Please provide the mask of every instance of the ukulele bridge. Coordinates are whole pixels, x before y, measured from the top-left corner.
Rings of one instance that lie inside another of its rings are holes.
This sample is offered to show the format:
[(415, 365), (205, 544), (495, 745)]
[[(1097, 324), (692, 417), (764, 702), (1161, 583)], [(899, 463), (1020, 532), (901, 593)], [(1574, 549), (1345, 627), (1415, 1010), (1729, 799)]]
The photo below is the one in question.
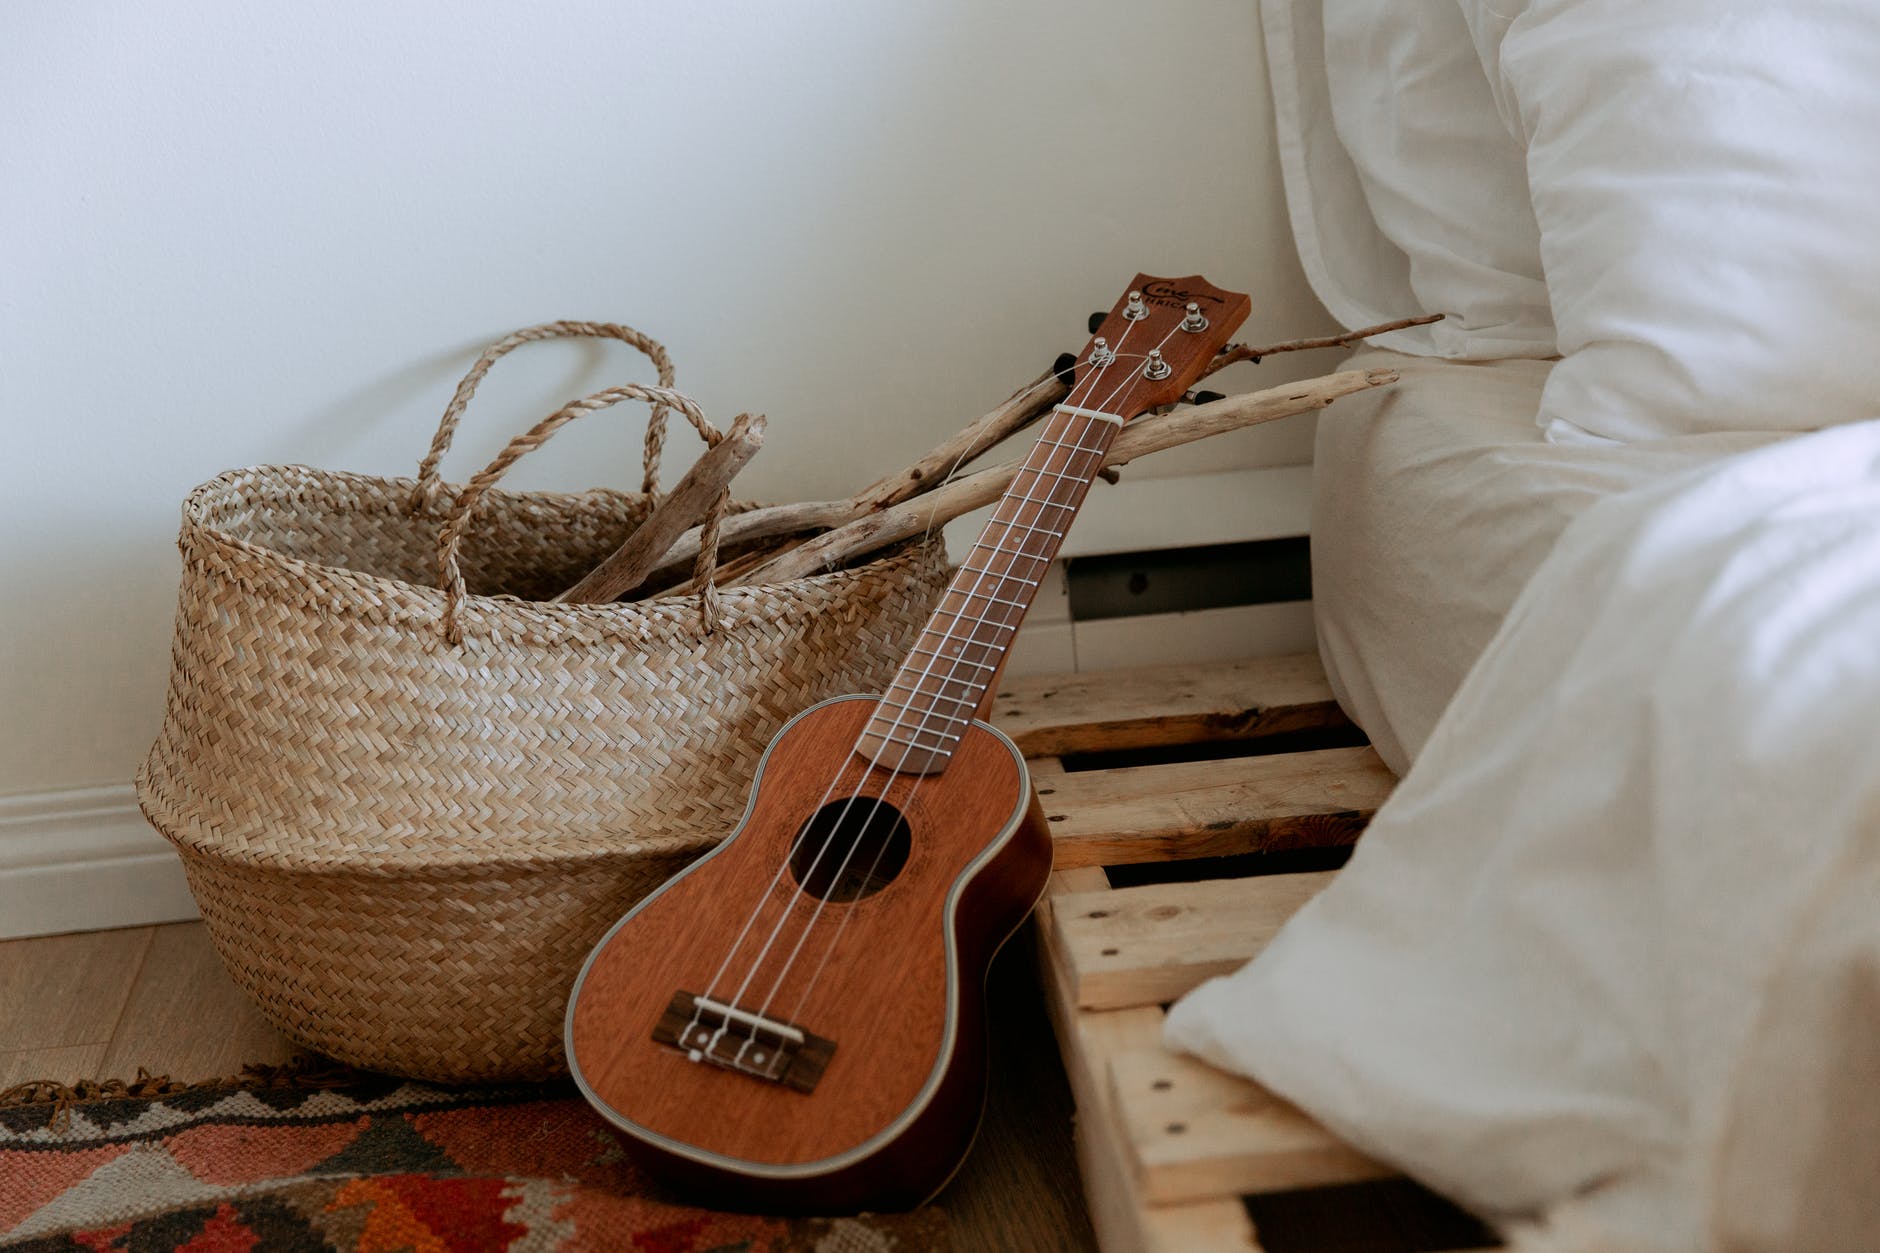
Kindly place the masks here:
[(651, 1034), (655, 1041), (683, 1051), (691, 1061), (711, 1064), (807, 1093), (814, 1089), (835, 1050), (835, 1043), (782, 1020), (771, 1018), (686, 991), (677, 991)]

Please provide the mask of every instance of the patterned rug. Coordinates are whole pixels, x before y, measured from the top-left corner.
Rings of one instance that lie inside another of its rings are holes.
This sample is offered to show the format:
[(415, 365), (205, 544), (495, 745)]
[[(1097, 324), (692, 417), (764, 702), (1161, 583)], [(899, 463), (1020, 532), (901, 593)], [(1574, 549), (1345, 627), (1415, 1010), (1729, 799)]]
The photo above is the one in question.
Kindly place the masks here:
[(944, 1216), (931, 1208), (907, 1215), (827, 1219), (785, 1219), (718, 1213), (688, 1206), (665, 1194), (627, 1159), (620, 1137), (564, 1084), (458, 1090), (353, 1073), (341, 1076), (255, 1071), (243, 1082), (183, 1087), (144, 1076), (135, 1084), (21, 1088), (0, 1096), (0, 1248), (65, 1253), (129, 1252), (260, 1253), (337, 1250), (341, 1253), (481, 1253), (485, 1250), (619, 1250), (650, 1253), (919, 1253), (947, 1248)]

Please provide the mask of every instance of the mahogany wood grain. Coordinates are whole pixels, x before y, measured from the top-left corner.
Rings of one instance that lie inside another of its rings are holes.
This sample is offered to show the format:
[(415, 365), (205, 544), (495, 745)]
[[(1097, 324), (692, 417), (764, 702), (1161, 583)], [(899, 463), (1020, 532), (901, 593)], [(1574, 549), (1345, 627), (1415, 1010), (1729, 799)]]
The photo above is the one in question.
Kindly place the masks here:
[[(761, 766), (746, 819), (725, 842), (636, 908), (600, 943), (576, 986), (567, 1029), (571, 1067), (603, 1112), (641, 1143), (652, 1166), (693, 1184), (736, 1185), (714, 1193), (714, 1204), (797, 1209), (916, 1204), (942, 1185), (970, 1143), (983, 1097), (985, 1064), (980, 999), (986, 963), (1039, 897), (1050, 863), (1049, 839), (1021, 760), (1000, 735), (973, 723), (957, 748), (955, 772), (931, 778), (872, 769), (851, 751), (877, 702), (871, 698), (843, 698), (814, 707), (780, 732)], [(654, 1024), (678, 990), (706, 994), (799, 1026), (836, 1042), (835, 1055), (810, 1094), (704, 1063), (651, 1039)], [(852, 795), (885, 800), (904, 814), (913, 835), (907, 863), (888, 887), (852, 903), (817, 904), (782, 867), (802, 826), (823, 804)], [(918, 1114), (881, 1143), (869, 1145), (918, 1108)], [(822, 1164), (868, 1145), (860, 1160)], [(784, 1178), (778, 1168), (808, 1167), (804, 1177)], [(973, 866), (1003, 836), (1003, 851)], [(957, 884), (961, 892), (953, 918), (947, 903)]]

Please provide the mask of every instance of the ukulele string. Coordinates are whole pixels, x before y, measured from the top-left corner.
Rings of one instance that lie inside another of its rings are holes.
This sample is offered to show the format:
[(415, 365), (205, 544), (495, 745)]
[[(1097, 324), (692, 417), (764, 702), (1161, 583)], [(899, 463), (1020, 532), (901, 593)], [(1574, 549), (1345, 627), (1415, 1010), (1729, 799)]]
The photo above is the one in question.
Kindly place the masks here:
[[(822, 845), (803, 873), (797, 880), (797, 887), (782, 911), (756, 958), (729, 1002), (730, 1007), (737, 1007), (761, 970), (778, 938), (790, 922), (790, 912), (794, 909), (798, 898), (804, 895), (810, 880), (814, 879), (818, 865), (822, 865), (823, 857), (837, 844), (837, 835), (843, 830), (849, 815), (854, 811), (855, 801), (860, 800), (870, 772), (865, 769), (855, 778), (855, 789), (842, 806), (842, 810), (829, 825), (829, 833), (823, 836)], [(827, 897), (818, 897), (818, 901), (797, 941), (791, 950), (790, 958), (784, 962), (765, 998), (765, 1002), (757, 1014), (761, 1017), (769, 1008), (784, 980), (795, 963), (795, 957), (803, 948), (803, 943), (822, 915), (823, 910), (827, 905)], [(912, 731), (902, 743), (901, 756), (893, 766), (887, 766), (888, 773), (900, 773), (919, 744), (919, 737), (927, 728), (927, 723), (932, 716), (932, 711), (925, 711)], [(884, 743), (895, 743), (895, 734), (902, 731), (902, 719), (915, 710), (904, 701), (895, 708), (895, 716), (888, 726), (884, 738)], [(934, 665), (941, 658), (936, 655), (928, 660), (914, 680), (914, 696), (918, 696), (930, 677), (934, 672)], [(831, 882), (831, 887), (839, 880), (861, 842), (861, 833), (857, 832), (848, 849)], [(1096, 387), (1111, 365), (1111, 361), (1105, 361), (1091, 377), (1082, 399), (1087, 404), (1096, 391)], [(968, 603), (975, 596), (983, 596), (980, 590), (991, 570), (978, 570), (972, 589), (964, 599)], [(840, 781), (840, 771), (836, 771), (838, 776), (832, 779), (813, 813), (820, 813)], [(959, 663), (964, 657), (964, 650), (960, 657), (954, 658), (949, 663), (949, 671), (942, 679), (942, 688), (959, 673)], [(902, 805), (906, 805), (914, 796), (925, 779), (925, 775), (919, 775), (906, 798), (902, 798)], [(870, 733), (864, 730), (849, 753), (859, 753), (863, 739), (867, 739)], [(870, 768), (881, 768), (885, 765), (880, 758), (880, 752), (869, 758)], [(801, 841), (808, 838), (808, 824), (805, 824), (805, 829), (797, 842), (797, 847), (801, 847)], [(743, 1048), (739, 1048), (739, 1062), (743, 1058), (744, 1050), (750, 1046), (750, 1040), (746, 1039)], [(711, 1039), (711, 1046), (715, 1048), (723, 1029)], [(791, 849), (791, 860), (795, 860), (795, 849)], [(962, 615), (957, 615), (954, 621), (963, 621)], [(778, 867), (778, 880), (782, 875), (782, 867)], [(1024, 512), (1022, 501), (1017, 512)], [(1124, 331), (1124, 337), (1128, 337), (1128, 331)], [(1066, 403), (1070, 403), (1070, 397), (1066, 397)]]
[[(1016, 501), (1014, 518), (1002, 522), (1011, 531), (1054, 534), (1045, 523), (1046, 509), (1064, 510), (1068, 507), (1048, 498), (1036, 498), (1028, 492)], [(823, 912), (829, 898), (821, 898), (772, 984), (760, 1016), (768, 1011)], [(1073, 468), (1079, 456), (1101, 452), (1100, 446), (1084, 446), (1079, 438), (1068, 444), (1055, 440), (1045, 441), (1047, 448), (1066, 450), (1065, 462), (1060, 471), (1049, 468), (1050, 456), (1038, 476), (1041, 483), (1054, 474), (1081, 475)], [(812, 976), (799, 998), (797, 1014), (820, 976), (855, 910), (842, 912)], [(998, 618), (987, 615), (963, 616), (956, 620), (970, 622), (969, 635), (981, 625), (993, 625), (1003, 631), (1014, 627), (1022, 614), (1015, 606), (1006, 606), (996, 611)], [(985, 682), (957, 676), (963, 652), (949, 673), (941, 677), (940, 687), (942, 694), (952, 685), (972, 696), (984, 690)], [(833, 876), (832, 882), (842, 882), (870, 821), (865, 819), (855, 834)], [(1036, 562), (1038, 557), (1015, 551), (1005, 573), (992, 576), (995, 584), (1024, 581), (1014, 570), (1017, 557)], [(860, 882), (866, 883), (874, 877), (887, 850), (887, 840), (879, 840), (872, 859)], [(911, 806), (926, 777), (922, 773), (898, 804), (904, 810)], [(909, 735), (916, 742), (933, 714), (929, 711)], [(1023, 520), (1026, 505), (1038, 505), (1038, 512), (1030, 521)], [(964, 599), (981, 598), (991, 600), (990, 594), (975, 590)], [(912, 744), (903, 750), (903, 763), (913, 750)], [(1098, 422), (1085, 418), (1085, 422), (1100, 429)]]
[[(844, 913), (838, 921), (837, 926), (828, 943), (823, 948), (821, 958), (799, 997), (790, 1015), (792, 1020), (799, 1018), (830, 959), (838, 947), (842, 935), (854, 911), (850, 910)], [(1085, 454), (1094, 454), (1100, 459), (1105, 446), (1101, 439), (1096, 446), (1084, 446), (1081, 437), (1098, 428), (1094, 419), (1085, 419), (1089, 426), (1067, 445), (1052, 441), (1052, 447), (1068, 449), (1061, 472), (1087, 479), (1094, 476), (1094, 471), (1089, 472), (1072, 469), (1076, 458)], [(1133, 371), (1129, 376), (1107, 395), (1099, 407), (1103, 412), (1110, 412), (1110, 406), (1133, 381)], [(877, 872), (886, 849), (886, 840), (878, 844), (871, 864), (861, 880), (867, 883)], [(1070, 511), (1074, 519), (1075, 506), (1060, 505), (1047, 499), (1040, 502), (1038, 521), (1043, 522), (1043, 509), (1047, 507)], [(924, 775), (917, 780), (915, 785), (903, 799), (903, 807), (910, 805), (925, 777)], [(1009, 606), (998, 625), (1003, 629), (1012, 627), (1015, 623), (1009, 618), (1010, 610)], [(979, 681), (962, 681), (963, 685), (971, 692), (983, 688), (984, 684)], [(1022, 514), (1024, 503), (1032, 500), (1029, 489), (1014, 512)], [(1176, 332), (1173, 328), (1157, 346), (1157, 350), (1166, 345)], [(1149, 359), (1149, 353), (1128, 355), (1133, 358), (1139, 355), (1144, 361)], [(839, 868), (834, 879), (840, 881), (843, 869)], [(1128, 333), (1127, 328), (1123, 337), (1119, 338), (1119, 350)], [(953, 678), (950, 674), (942, 683), (943, 688)], [(1119, 352), (1116, 360), (1123, 360), (1125, 355)], [(1048, 473), (1050, 457), (1046, 458), (1046, 469)], [(1019, 524), (1016, 518), (1007, 526)], [(768, 1000), (764, 1010), (760, 1010), (760, 1015), (768, 1009)], [(1001, 582), (1005, 581), (1010, 575), (1001, 577)], [(802, 941), (797, 943), (800, 950)], [(858, 833), (856, 843), (861, 838)], [(980, 620), (989, 622), (990, 618)], [(776, 990), (773, 986), (772, 997)], [(853, 846), (850, 851), (852, 856)]]
[[(1029, 534), (1044, 532), (1061, 539), (1063, 531), (1044, 526), (1045, 508), (1059, 509), (1074, 518), (1075, 506), (1060, 504), (1050, 499), (1049, 488), (1044, 499), (1033, 498), (1030, 491), (1040, 484), (1030, 485), (1014, 507), (1014, 517), (1003, 524), (1009, 528), (1022, 527)], [(1083, 445), (1082, 438), (1098, 428), (1096, 420), (1085, 418), (1086, 428), (1074, 436), (1068, 445), (1055, 440), (1045, 441), (1051, 449), (1067, 449), (1062, 470), (1051, 470), (1052, 453), (1047, 452), (1044, 465), (1039, 472), (1039, 483), (1043, 482), (1043, 476), (1048, 474), (1058, 479), (1073, 475), (1086, 481), (1086, 488), (1091, 474), (1072, 469), (1077, 457), (1091, 452), (1101, 457), (1103, 441), (1094, 446)], [(811, 917), (776, 977), (759, 1013), (760, 1017), (766, 1014), (826, 906), (828, 897), (820, 898)], [(800, 1016), (802, 1008), (836, 947), (854, 911), (850, 909), (841, 915), (835, 931), (823, 952), (816, 969), (799, 998), (793, 1017)], [(981, 625), (993, 624), (1003, 630), (1013, 628), (1022, 618), (1025, 607), (1009, 606), (999, 612), (1000, 621), (995, 624), (990, 616), (982, 615), (973, 618), (968, 637)], [(964, 648), (952, 662), (950, 672), (941, 679), (940, 688), (943, 693), (950, 683), (957, 683), (970, 692), (977, 692), (987, 685), (982, 682), (958, 678), (959, 666), (965, 659)], [(862, 829), (856, 832), (830, 883), (840, 882), (861, 842), (862, 836), (877, 810), (861, 823)], [(1097, 385), (1109, 367), (1127, 356), (1133, 358), (1138, 354), (1124, 354), (1120, 352), (1135, 324), (1131, 323), (1119, 338), (1117, 349), (1092, 378), (1090, 392), (1094, 393)], [(920, 723), (910, 734), (910, 741), (903, 751), (900, 764), (905, 764), (933, 712), (931, 708), (922, 715)], [(1134, 380), (1134, 371), (1125, 371), (1125, 377), (1100, 403), (1099, 408), (1107, 413), (1111, 404)], [(1023, 543), (1021, 539), (1019, 551), (1012, 554), (1013, 560), (1007, 562), (1006, 573), (998, 576), (996, 582), (1021, 581), (1015, 573), (1015, 559), (1021, 555), (1034, 562), (1041, 559), (1022, 553)], [(963, 599), (966, 604), (976, 597), (988, 599), (988, 609), (997, 599), (979, 589), (990, 570), (980, 571), (973, 590)], [(872, 879), (887, 848), (887, 840), (880, 840), (862, 882)], [(903, 808), (911, 805), (926, 777), (922, 773), (900, 802)], [(1034, 526), (1021, 520), (1026, 504), (1036, 504), (1040, 507), (1034, 521), (1040, 525)], [(914, 694), (918, 695), (937, 656), (928, 665), (914, 685)], [(1179, 328), (1172, 328), (1156, 348), (1163, 347)], [(834, 841), (833, 831), (818, 854), (819, 858)], [(901, 715), (897, 714), (892, 730), (898, 730)], [(965, 620), (963, 607), (961, 614), (956, 616), (956, 622)], [(1140, 358), (1147, 360), (1151, 354), (1143, 353)], [(1068, 522), (1064, 522), (1063, 529), (1068, 530)]]
[[(762, 968), (778, 938), (789, 921), (791, 913), (825, 855), (831, 848), (865, 786), (868, 770), (863, 770), (857, 777), (855, 790), (847, 799), (823, 840), (809, 866), (799, 878), (797, 886), (787, 902), (744, 978), (728, 1003), (734, 1009), (738, 1008), (743, 997)], [(767, 900), (786, 869), (809, 834), (809, 825), (807, 821), (784, 864), (779, 868), (765, 894), (759, 901), (751, 921), (760, 915)], [(919, 723), (911, 733), (896, 764), (888, 768), (891, 774), (899, 774), (917, 746), (918, 737), (925, 728), (931, 712), (923, 713)], [(903, 701), (898, 707), (883, 742), (892, 743), (894, 734), (901, 730), (902, 719), (913, 710)], [(766, 1010), (794, 961), (795, 952), (800, 951), (802, 940), (800, 937), (796, 948), (778, 975), (765, 1002)], [(1114, 360), (1100, 366), (1090, 378), (1083, 399), (1088, 402), (1103, 377)], [(940, 659), (937, 655), (930, 658), (915, 680), (913, 687), (916, 696), (933, 671), (934, 665)], [(828, 799), (840, 781), (842, 772), (839, 768), (813, 813), (820, 812), (828, 803)], [(818, 920), (827, 902), (826, 898), (820, 898), (804, 931), (804, 937)], [(716, 1049), (731, 1020), (727, 1015), (726, 1022), (712, 1035), (706, 1050)], [(989, 571), (976, 571), (977, 577), (974, 584), (974, 593), (966, 597), (967, 602), (977, 594)], [(957, 673), (964, 651), (962, 656), (951, 661), (949, 674), (942, 681), (942, 686)], [(734, 1061), (741, 1063), (743, 1055), (755, 1038), (755, 1026)], [(851, 750), (851, 756), (859, 752), (868, 733), (865, 728)], [(914, 787), (903, 801), (904, 806), (925, 779), (921, 776), (917, 778)], [(870, 768), (878, 768), (882, 765), (878, 753), (869, 759)], [(742, 942), (742, 932), (739, 940), (723, 965), (727, 966)], [(849, 857), (860, 842), (858, 833), (850, 844)], [(831, 883), (838, 881), (841, 874), (840, 868)], [(695, 1002), (694, 1021), (700, 1011)], [(1123, 339), (1127, 338), (1132, 325), (1126, 330)], [(745, 932), (749, 931), (750, 921), (747, 921)], [(762, 1017), (763, 1011), (759, 1011), (758, 1017)], [(688, 1030), (696, 1029), (690, 1024)], [(1069, 396), (1065, 403), (1071, 402)]]
[[(964, 447), (949, 467), (945, 476), (936, 481), (935, 488), (950, 482), (953, 476), (966, 461), (985, 452), (991, 445), (984, 448)], [(1036, 382), (1021, 389), (1003, 403), (1007, 405), (1019, 402), (1031, 394), (1058, 381), (1056, 373), (1051, 373)], [(942, 504), (936, 499), (921, 534), (923, 541), (931, 536)], [(1064, 403), (1068, 403), (1068, 395)]]
[[(712, 996), (718, 982), (724, 975), (776, 887), (789, 863), (788, 859), (779, 867), (718, 968), (714, 973), (704, 994), (708, 998)], [(1059, 381), (1057, 374), (1053, 372), (1013, 393), (1003, 404), (1020, 402), (1030, 395)], [(962, 449), (940, 482), (948, 482), (969, 457), (985, 450), (968, 447)], [(937, 500), (922, 533), (923, 540), (931, 536), (940, 506)], [(700, 1010), (695, 1006), (694, 1015), (678, 1038), (683, 1041), (699, 1024)], [(807, 827), (790, 849), (790, 859), (795, 857), (808, 833)], [(818, 811), (825, 804), (839, 779), (839, 774), (818, 803)], [(860, 747), (859, 737), (851, 752)]]
[[(867, 775), (865, 770), (857, 781), (857, 790), (848, 798), (799, 884), (784, 908), (777, 922), (730, 1003), (735, 1010), (766, 960), (771, 948), (789, 920), (790, 913), (824, 856), (833, 845), (856, 800), (860, 799)], [(717, 982), (729, 967), (781, 878), (783, 872), (796, 857), (809, 833), (808, 823), (793, 845), (789, 855), (779, 867), (712, 979), (707, 992), (708, 997), (715, 991)], [(827, 903), (827, 898), (819, 898), (816, 908), (775, 980), (758, 1015), (760, 1019), (766, 1013), (796, 960), (809, 933), (817, 923)], [(1134, 327), (1133, 323), (1125, 331), (1111, 357), (1090, 378), (1084, 399), (1088, 400), (1112, 364), (1124, 359), (1147, 358), (1148, 354), (1124, 354), (1120, 351)], [(898, 774), (918, 744), (918, 739), (932, 715), (932, 709), (922, 714), (920, 722), (912, 731), (899, 760), (890, 772)], [(806, 1001), (809, 992), (818, 980), (846, 925), (849, 914), (845, 912), (837, 929), (799, 1003)], [(1078, 437), (1071, 446), (1051, 441), (1053, 447), (1070, 449), (1063, 470), (1068, 473), (1077, 456), (1095, 450), (1084, 446)], [(862, 831), (858, 831), (851, 841), (850, 846), (831, 882), (839, 882), (860, 843)], [(1037, 521), (1042, 522), (1044, 507), (1067, 508), (1048, 500), (1038, 501), (1027, 493), (1016, 506), (1015, 513), (1022, 516), (1025, 503), (1035, 503), (1040, 505)], [(957, 678), (960, 663), (964, 658), (963, 654), (952, 661), (948, 674), (940, 681), (943, 689), (950, 682), (959, 682), (971, 689), (985, 684), (968, 684)], [(979, 590), (989, 571), (979, 571), (973, 590), (964, 597), (965, 604), (976, 598), (993, 599)], [(889, 737), (901, 729), (901, 720), (910, 709), (903, 702), (889, 728)], [(871, 877), (877, 870), (887, 845), (884, 841), (879, 843), (868, 873)], [(1014, 394), (1020, 397), (1050, 384), (1055, 376), (1049, 376)], [(929, 662), (915, 682), (915, 695), (931, 674), (936, 657)], [(702, 1008), (695, 1003), (694, 1013), (685, 1030), (680, 1036), (682, 1040), (696, 1028)], [(1125, 378), (1103, 401), (1105, 408), (1130, 384), (1131, 378)], [(715, 1049), (730, 1025), (728, 1019), (712, 1036), (707, 1048)], [(744, 1054), (754, 1041), (757, 1028), (753, 1026), (735, 1060), (741, 1064)], [(824, 807), (840, 778), (839, 771), (826, 790), (817, 807), (818, 812)], [(924, 780), (924, 775), (916, 778), (914, 786), (903, 800), (904, 805), (910, 802)], [(988, 616), (974, 619), (969, 632), (993, 621)], [(1027, 533), (1034, 533), (1041, 528), (1023, 524), (1016, 518), (1006, 525), (1023, 525)], [(1000, 576), (1000, 582), (1017, 577), (1010, 573), (1013, 565), (1008, 562), (1006, 574)], [(865, 730), (851, 750), (852, 755), (860, 750), (862, 740), (868, 734)], [(1000, 628), (1012, 626), (1009, 615), (1001, 614)], [(870, 767), (880, 767), (879, 754), (870, 758)], [(1165, 345), (1175, 332), (1172, 328), (1158, 346)], [(949, 471), (949, 477), (964, 458), (964, 452)], [(864, 832), (868, 824), (866, 819), (862, 824)], [(1073, 396), (1067, 396), (1065, 403), (1069, 403)], [(955, 620), (965, 620), (962, 615)], [(1051, 458), (1047, 455), (1047, 467)]]
[[(799, 1016), (837, 948), (845, 928), (855, 911), (851, 910), (841, 915), (816, 967), (799, 996), (791, 1017)], [(1080, 439), (1068, 444), (1051, 441), (1049, 447), (1066, 450), (1064, 465), (1057, 472), (1046, 467), (1045, 474), (1061, 473), (1083, 478), (1084, 472), (1076, 468), (1077, 458), (1086, 455), (1101, 455), (1102, 445), (1084, 445)], [(1043, 523), (1045, 509), (1067, 510), (1071, 507), (1047, 499), (1041, 500), (1027, 496), (1018, 501), (1020, 513), (1026, 503), (1038, 504), (1040, 509), (1034, 521)], [(1012, 607), (1005, 607), (996, 623), (990, 616), (975, 618), (975, 625), (992, 624), (1003, 630), (1016, 625)], [(878, 870), (887, 845), (883, 842), (878, 844), (871, 864), (862, 876), (861, 882), (871, 881)], [(957, 681), (968, 695), (984, 691), (985, 684), (981, 681), (961, 679)], [(1015, 518), (1005, 525), (1032, 533), (1047, 531), (1047, 527), (1030, 525)], [(910, 806), (925, 776), (921, 776), (902, 800), (902, 807)], [(998, 582), (1027, 581), (1012, 573), (998, 576)], [(836, 873), (838, 880), (844, 872), (839, 868)], [(1094, 428), (1098, 423), (1085, 419)], [(807, 933), (798, 942), (799, 950)], [(954, 680), (949, 675), (943, 684)], [(1092, 433), (1087, 427), (1081, 434)], [(1026, 560), (1039, 560), (1027, 555)]]

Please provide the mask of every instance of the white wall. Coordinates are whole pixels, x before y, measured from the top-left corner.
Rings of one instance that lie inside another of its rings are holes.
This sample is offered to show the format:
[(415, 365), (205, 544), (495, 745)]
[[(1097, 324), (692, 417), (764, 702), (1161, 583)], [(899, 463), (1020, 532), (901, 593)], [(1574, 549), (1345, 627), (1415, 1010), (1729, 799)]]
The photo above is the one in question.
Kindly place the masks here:
[[(770, 441), (743, 486), (767, 499), (845, 494), (984, 409), (1084, 337), (1083, 315), (1111, 300), (1134, 271), (1194, 272), (1256, 295), (1248, 339), (1315, 333), (1328, 324), (1299, 275), (1280, 203), (1254, 4), (1232, 0), (1070, 3), (568, 3), (550, 8), (472, 0), (452, 5), (13, 5), (0, 23), (0, 545), (0, 796), (126, 782), (157, 730), (174, 598), (176, 505), (191, 486), (232, 465), (291, 460), (382, 473), (409, 473), (456, 378), (481, 344), (519, 325), (565, 317), (625, 320), (668, 342), (685, 386), (719, 419), (752, 408), (771, 415)], [(510, 436), (567, 397), (647, 372), (618, 350), (548, 344), (505, 362), (472, 415), (449, 477), (462, 478)], [(526, 486), (636, 485), (640, 414), (620, 411), (571, 429), (513, 477)], [(1143, 474), (1307, 460), (1310, 425), (1302, 420), (1142, 463)], [(1314, 371), (1326, 363), (1283, 359), (1227, 377), (1240, 387)], [(675, 429), (667, 481), (692, 451)]]

